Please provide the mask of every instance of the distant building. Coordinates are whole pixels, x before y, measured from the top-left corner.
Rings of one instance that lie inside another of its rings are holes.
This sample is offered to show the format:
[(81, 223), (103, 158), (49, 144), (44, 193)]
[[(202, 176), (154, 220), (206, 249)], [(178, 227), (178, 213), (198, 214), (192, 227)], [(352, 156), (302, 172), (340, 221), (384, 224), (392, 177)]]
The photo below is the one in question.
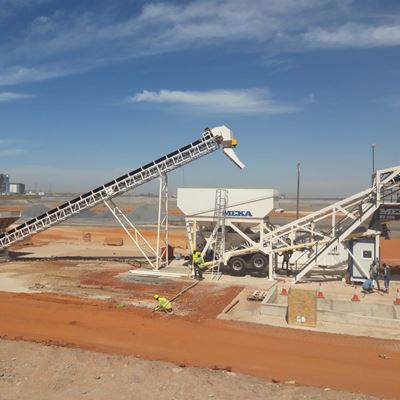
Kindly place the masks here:
[(19, 194), (23, 195), (26, 193), (26, 189), (25, 184), (21, 183), (10, 183), (10, 175), (0, 173), (0, 195)]
[(0, 193), (3, 194), (8, 194), (10, 190), (10, 178), (8, 174), (0, 174)]
[(9, 193), (12, 194), (25, 194), (26, 190), (25, 189), (25, 184), (21, 183), (10, 183), (9, 186)]

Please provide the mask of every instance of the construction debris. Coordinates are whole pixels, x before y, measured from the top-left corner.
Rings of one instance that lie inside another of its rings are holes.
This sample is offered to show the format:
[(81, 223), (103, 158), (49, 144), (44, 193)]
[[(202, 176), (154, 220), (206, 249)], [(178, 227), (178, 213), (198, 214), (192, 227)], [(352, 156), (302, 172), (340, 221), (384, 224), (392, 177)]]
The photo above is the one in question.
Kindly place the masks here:
[(267, 291), (263, 291), (257, 290), (250, 294), (251, 295), (247, 296), (247, 300), (252, 301), (263, 301), (267, 294)]

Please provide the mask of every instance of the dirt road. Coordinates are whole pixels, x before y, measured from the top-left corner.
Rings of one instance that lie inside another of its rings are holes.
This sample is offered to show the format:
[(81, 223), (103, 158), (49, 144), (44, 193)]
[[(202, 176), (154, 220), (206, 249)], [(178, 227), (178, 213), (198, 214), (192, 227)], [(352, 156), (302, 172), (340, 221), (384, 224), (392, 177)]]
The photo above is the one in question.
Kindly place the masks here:
[(77, 347), (109, 353), (138, 356), (145, 359), (167, 361), (190, 366), (227, 369), (257, 377), (282, 381), (293, 380), (302, 385), (326, 387), (348, 391), (365, 393), (388, 398), (399, 398), (400, 386), (398, 379), (400, 372), (400, 348), (397, 342), (324, 334), (215, 320), (188, 320), (181, 317), (159, 315), (143, 309), (131, 308), (118, 309), (105, 302), (42, 294), (17, 294), (0, 292), (0, 334), (2, 338), (19, 339)]

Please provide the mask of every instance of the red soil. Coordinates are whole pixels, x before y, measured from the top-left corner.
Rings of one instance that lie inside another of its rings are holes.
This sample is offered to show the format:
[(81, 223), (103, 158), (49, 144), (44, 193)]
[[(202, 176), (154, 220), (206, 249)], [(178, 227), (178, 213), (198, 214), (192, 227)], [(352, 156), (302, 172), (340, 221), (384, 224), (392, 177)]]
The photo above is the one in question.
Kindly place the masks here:
[[(122, 237), (125, 243), (131, 243), (127, 234), (119, 227), (108, 227), (86, 226), (58, 226), (39, 233), (32, 238), (33, 244), (38, 239), (49, 242), (83, 242), (83, 233), (91, 233), (91, 242), (102, 244), (106, 237)], [(182, 229), (170, 230), (169, 235), (170, 244), (174, 247), (187, 248), (187, 236), (184, 226)], [(157, 234), (157, 229), (153, 228), (144, 228), (139, 230), (149, 242), (153, 244), (156, 242)]]
[(28, 208), (26, 205), (0, 205), (0, 211), (3, 212), (3, 211), (8, 212), (13, 212), (17, 211), (18, 212), (23, 211)]
[[(91, 208), (90, 211), (96, 214), (103, 214), (108, 213), (110, 212), (108, 208), (106, 206), (102, 205), (98, 205), (98, 206)], [(123, 213), (127, 214), (131, 213), (134, 209), (134, 208), (133, 204), (132, 206), (119, 206), (119, 208)]]
[[(190, 290), (183, 296), (178, 298), (175, 302), (181, 309), (191, 313), (189, 318), (196, 319), (213, 318), (217, 316), (231, 300), (237, 296), (242, 289), (241, 287), (229, 287), (222, 289), (220, 287), (208, 284), (204, 285), (200, 284)], [(152, 300), (154, 294), (161, 294), (166, 297), (171, 298), (193, 283), (192, 281), (177, 281), (163, 282), (162, 287), (156, 284), (149, 284), (138, 282), (126, 282), (116, 277), (118, 272), (114, 271), (102, 271), (87, 274), (81, 282), (82, 285), (88, 285), (103, 288), (113, 288), (122, 289), (128, 294), (130, 298), (148, 300)], [(120, 272), (127, 272), (122, 268)]]
[(398, 342), (335, 335), (207, 319), (198, 322), (175, 316), (165, 316), (145, 309), (127, 308), (112, 308), (110, 303), (42, 294), (26, 295), (0, 292), (0, 336), (4, 338), (35, 341), (66, 346), (79, 347), (104, 352), (133, 355), (149, 359), (170, 361), (179, 364), (202, 367), (227, 369), (263, 378), (283, 381), (294, 380), (300, 384), (361, 392), (391, 398), (399, 398), (400, 356)]
[(381, 261), (381, 262), (385, 262), (391, 266), (400, 266), (400, 239), (393, 239), (387, 240), (381, 239), (380, 243)]

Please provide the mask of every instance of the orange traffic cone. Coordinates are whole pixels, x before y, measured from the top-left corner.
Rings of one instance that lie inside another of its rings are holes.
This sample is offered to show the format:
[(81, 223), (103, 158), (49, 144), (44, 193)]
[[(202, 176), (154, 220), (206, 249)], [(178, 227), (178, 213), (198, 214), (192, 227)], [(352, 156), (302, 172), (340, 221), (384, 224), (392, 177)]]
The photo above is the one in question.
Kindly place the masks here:
[(282, 287), (280, 295), (285, 296), (289, 295), (288, 294), (285, 283)]
[(357, 287), (354, 287), (354, 291), (353, 295), (351, 299), (351, 301), (358, 302), (356, 301), (360, 301), (360, 299), (357, 291)]
[(322, 289), (322, 285), (323, 284), (319, 283), (319, 287), (317, 291), (316, 292), (316, 297), (319, 298), (323, 298), (325, 297), (323, 292)]
[(396, 296), (396, 300), (394, 301), (394, 305), (400, 305), (400, 288), (397, 288)]

